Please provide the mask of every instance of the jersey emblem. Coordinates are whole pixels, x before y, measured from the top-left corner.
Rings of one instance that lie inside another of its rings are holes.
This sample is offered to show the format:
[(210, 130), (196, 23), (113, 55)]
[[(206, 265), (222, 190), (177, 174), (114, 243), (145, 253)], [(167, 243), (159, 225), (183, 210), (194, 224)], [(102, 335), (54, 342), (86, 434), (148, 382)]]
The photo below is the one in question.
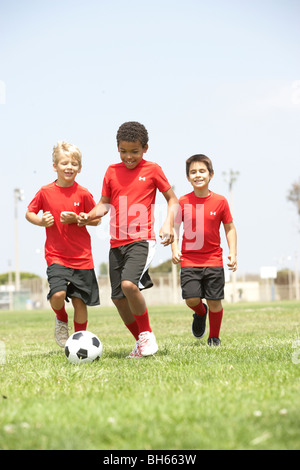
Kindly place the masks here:
[(216, 212), (212, 212), (211, 210), (210, 215), (216, 215)]
[(81, 204), (78, 202), (74, 202), (74, 206), (79, 206)]
[(143, 180), (144, 182), (146, 179), (146, 177), (139, 177), (139, 181)]

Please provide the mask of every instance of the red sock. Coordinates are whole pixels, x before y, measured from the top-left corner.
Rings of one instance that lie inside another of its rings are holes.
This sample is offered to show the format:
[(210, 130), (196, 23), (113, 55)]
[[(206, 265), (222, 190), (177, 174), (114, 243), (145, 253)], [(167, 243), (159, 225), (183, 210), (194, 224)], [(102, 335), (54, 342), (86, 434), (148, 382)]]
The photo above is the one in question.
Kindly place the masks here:
[(152, 332), (152, 330), (150, 326), (148, 313), (148, 309), (147, 308), (145, 312), (143, 315), (137, 316), (139, 315), (134, 315), (135, 318), (139, 328), (139, 333), (146, 331)]
[(214, 338), (219, 338), (223, 314), (223, 308), (221, 311), (217, 312), (211, 312), (209, 309), (209, 317), (210, 331), (209, 338), (216, 337)]
[(139, 327), (137, 322), (135, 319), (135, 321), (129, 324), (125, 324), (125, 325), (134, 337), (137, 341), (138, 340), (139, 332)]
[(85, 331), (87, 327), (87, 323), (88, 323), (87, 321), (83, 323), (79, 323), (75, 322), (75, 319), (74, 322), (74, 331), (76, 332), (81, 331)]
[(64, 306), (59, 310), (57, 310), (52, 307), (52, 308), (55, 313), (58, 320), (67, 323), (68, 321), (68, 315), (65, 309), (65, 306)]
[(193, 307), (189, 307), (199, 316), (204, 316), (206, 313), (206, 309), (201, 299), (200, 300), (199, 304)]

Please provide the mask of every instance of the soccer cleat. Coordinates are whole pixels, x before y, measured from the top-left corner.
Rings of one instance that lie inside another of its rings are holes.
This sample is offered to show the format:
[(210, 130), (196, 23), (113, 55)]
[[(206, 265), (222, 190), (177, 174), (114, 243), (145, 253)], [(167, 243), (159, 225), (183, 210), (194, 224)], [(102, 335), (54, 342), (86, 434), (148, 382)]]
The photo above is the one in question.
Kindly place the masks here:
[(195, 313), (193, 315), (194, 320), (193, 321), (192, 328), (192, 332), (195, 338), (200, 339), (205, 335), (206, 329), (206, 323), (207, 313), (208, 309), (206, 304), (203, 304), (206, 310), (206, 312), (204, 316), (200, 316)]
[(141, 355), (144, 356), (154, 355), (158, 350), (158, 347), (155, 336), (153, 332), (146, 331), (139, 334), (139, 339)]
[(208, 346), (221, 346), (221, 340), (219, 338), (211, 337), (212, 338), (208, 338), (207, 342)]
[(135, 358), (141, 358), (143, 357), (141, 353), (140, 343), (141, 342), (137, 341), (133, 350), (133, 351), (126, 357), (130, 359)]
[(55, 334), (54, 334), (56, 342), (60, 347), (64, 348), (65, 344), (69, 337), (69, 333), (68, 322), (63, 322), (55, 318)]

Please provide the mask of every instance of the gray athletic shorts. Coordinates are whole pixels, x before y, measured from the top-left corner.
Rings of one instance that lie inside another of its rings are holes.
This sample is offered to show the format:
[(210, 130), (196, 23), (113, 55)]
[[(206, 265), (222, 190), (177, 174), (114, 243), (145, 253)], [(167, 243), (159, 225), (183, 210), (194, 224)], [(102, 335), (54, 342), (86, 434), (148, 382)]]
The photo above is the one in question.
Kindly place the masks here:
[(91, 306), (100, 305), (98, 283), (96, 278), (94, 269), (74, 269), (56, 264), (52, 264), (47, 269), (47, 274), (50, 290), (47, 297), (48, 301), (55, 292), (66, 291), (66, 301), (73, 297), (80, 298), (86, 305)]
[(142, 240), (118, 247), (110, 249), (109, 258), (109, 269), (111, 285), (111, 299), (119, 299), (125, 297), (121, 288), (121, 282), (127, 280), (138, 286), (140, 290), (149, 288), (153, 286), (153, 284), (148, 272), (148, 268), (154, 256), (156, 242), (152, 240)]
[(224, 287), (225, 283), (224, 272), (224, 267), (185, 267), (181, 269), (180, 278), (181, 278), (182, 298), (185, 299), (198, 297), (209, 300), (220, 300), (224, 299)]

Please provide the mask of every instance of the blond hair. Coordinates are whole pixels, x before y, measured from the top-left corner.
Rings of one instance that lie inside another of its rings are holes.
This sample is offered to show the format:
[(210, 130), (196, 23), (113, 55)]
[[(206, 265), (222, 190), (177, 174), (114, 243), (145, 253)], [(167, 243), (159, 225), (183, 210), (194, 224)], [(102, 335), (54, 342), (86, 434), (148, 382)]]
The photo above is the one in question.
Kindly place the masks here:
[(72, 158), (76, 159), (81, 167), (82, 165), (82, 155), (78, 147), (72, 144), (68, 143), (64, 141), (59, 141), (53, 148), (52, 159), (53, 157), (53, 163), (57, 165), (59, 157), (62, 153), (63, 154)]

